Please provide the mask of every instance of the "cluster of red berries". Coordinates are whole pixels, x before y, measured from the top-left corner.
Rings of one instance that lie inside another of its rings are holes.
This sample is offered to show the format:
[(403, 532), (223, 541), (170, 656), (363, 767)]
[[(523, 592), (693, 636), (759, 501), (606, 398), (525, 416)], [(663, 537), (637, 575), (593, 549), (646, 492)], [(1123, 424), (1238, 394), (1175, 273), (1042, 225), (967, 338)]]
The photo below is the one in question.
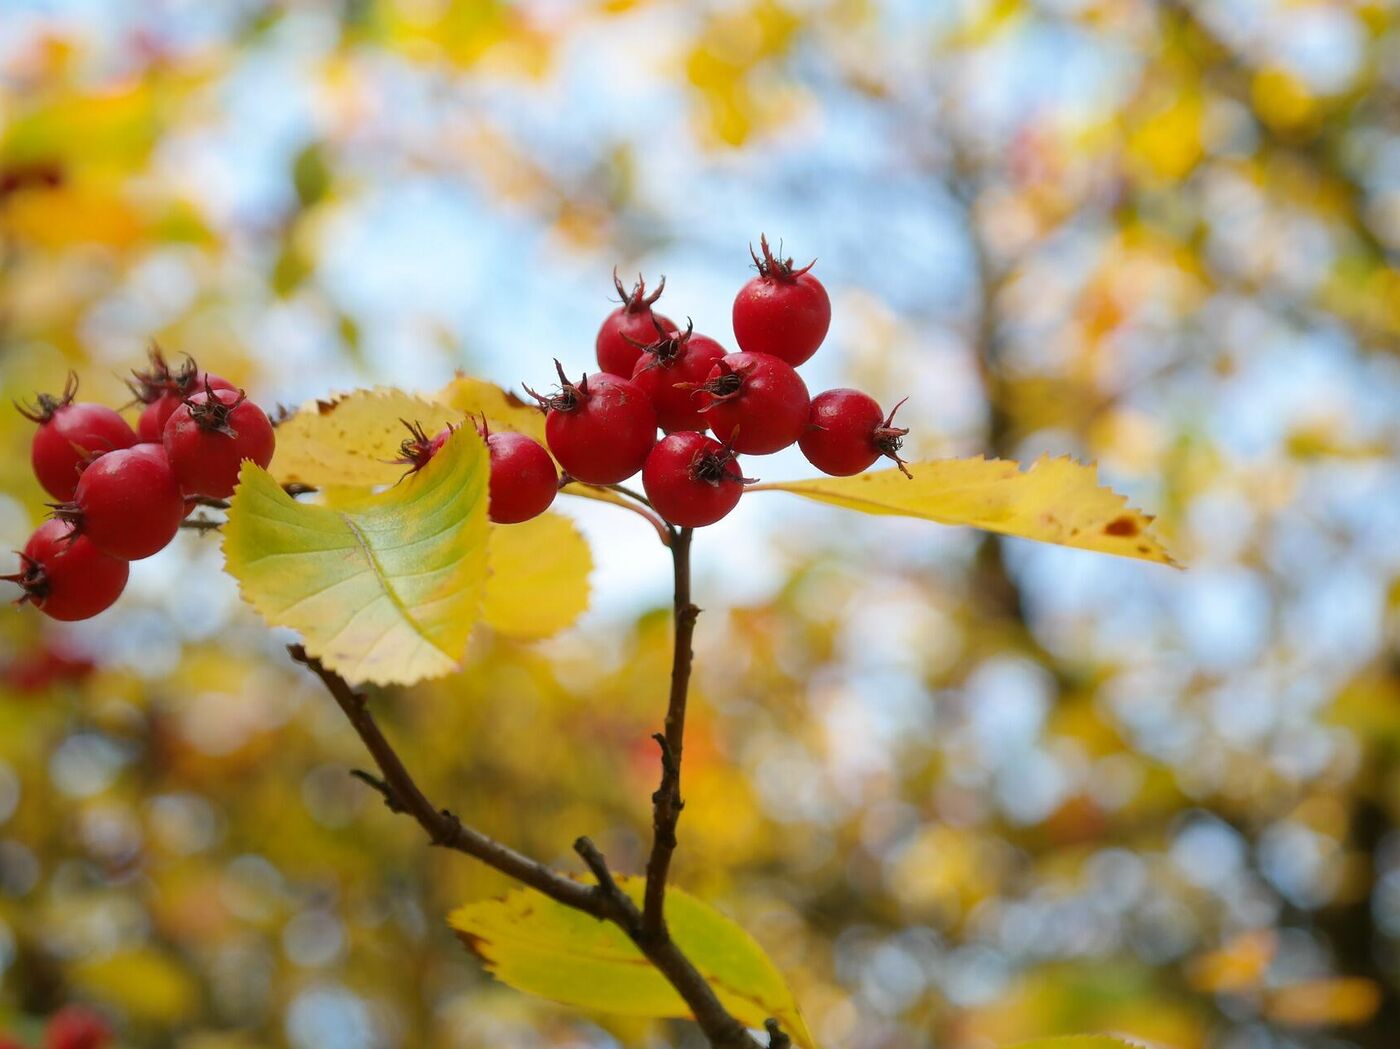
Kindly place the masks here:
[[(44, 1049), (99, 1049), (109, 1043), (112, 1036), (109, 1026), (101, 1015), (86, 1007), (71, 1004), (61, 1009), (50, 1017), (45, 1027), (43, 1038)], [(26, 1049), (25, 1044), (10, 1036), (0, 1034), (0, 1049)]]
[(151, 350), (149, 370), (135, 372), (130, 386), (143, 408), (135, 430), (117, 411), (100, 404), (75, 401), (77, 382), (72, 374), (61, 396), (42, 394), (19, 411), (38, 425), (31, 447), (31, 464), (40, 483), (55, 500), (52, 517), (35, 531), (21, 553), (20, 572), (3, 577), (24, 589), (23, 599), (56, 620), (84, 620), (108, 608), (125, 589), (129, 562), (156, 554), (172, 540), (184, 519), (201, 501), (217, 503), (232, 495), (245, 458), (267, 467), (275, 447), (273, 428), (266, 414), (228, 381), (199, 369), (191, 358), (172, 370), (158, 349)]
[[(831, 316), (829, 296), (809, 265), (796, 269), (791, 258), (776, 257), (761, 237), (761, 257), (750, 251), (759, 273), (739, 290), (732, 308), (733, 331), (741, 351), (730, 353), (712, 338), (696, 333), (689, 321), (684, 329), (653, 309), (665, 280), (648, 296), (640, 278), (630, 295), (613, 276), (624, 302), (604, 320), (595, 343), (601, 372), (571, 384), (562, 373), (559, 393), (546, 397), (531, 392), (547, 412), (546, 436), (551, 451), (570, 476), (588, 484), (617, 484), (640, 470), (646, 496), (662, 518), (679, 527), (699, 527), (717, 522), (735, 507), (747, 482), (738, 464), (737, 454), (769, 455), (796, 443), (814, 467), (832, 475), (856, 475), (886, 455), (904, 467), (897, 453), (905, 435), (869, 396), (851, 389), (834, 389), (811, 397), (796, 368), (811, 358), (827, 335)], [(655, 440), (657, 426), (666, 434)]]

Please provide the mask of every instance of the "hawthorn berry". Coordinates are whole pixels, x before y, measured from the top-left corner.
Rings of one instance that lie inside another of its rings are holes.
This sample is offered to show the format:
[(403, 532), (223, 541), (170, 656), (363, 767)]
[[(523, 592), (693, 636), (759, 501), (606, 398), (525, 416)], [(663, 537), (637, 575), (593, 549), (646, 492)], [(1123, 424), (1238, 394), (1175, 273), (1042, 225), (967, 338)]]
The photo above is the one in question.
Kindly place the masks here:
[(45, 1049), (100, 1049), (110, 1041), (112, 1033), (107, 1021), (96, 1011), (82, 1006), (70, 1005), (61, 1009), (51, 1017), (44, 1034)]
[(705, 381), (696, 387), (705, 417), (712, 432), (739, 452), (750, 454), (766, 454), (778, 451), (796, 442), (807, 424), (810, 399), (805, 383), (790, 365), (776, 357), (762, 353), (740, 352), (727, 355), (715, 362)]
[(649, 398), (655, 410), (660, 427), (668, 433), (684, 430), (705, 431), (708, 422), (701, 412), (695, 388), (706, 379), (715, 362), (727, 353), (722, 346), (707, 336), (695, 334), (689, 322), (684, 333), (657, 325), (657, 338), (644, 348), (630, 378)]
[(184, 363), (177, 368), (171, 368), (158, 346), (153, 345), (149, 352), (149, 365), (147, 369), (133, 371), (128, 384), (138, 402), (145, 405), (138, 420), (137, 433), (142, 442), (159, 443), (162, 439), (164, 427), (170, 416), (188, 397), (206, 388), (235, 390), (234, 385), (224, 378), (199, 369), (194, 359), (186, 356)]
[(491, 521), (500, 524), (520, 523), (540, 515), (551, 505), (558, 490), (558, 476), (553, 459), (543, 446), (527, 435), (509, 431), (490, 433), (483, 420), (480, 430), (490, 453), (489, 516)]
[(830, 300), (822, 284), (810, 271), (814, 262), (795, 270), (792, 258), (783, 259), (773, 256), (765, 236), (760, 237), (762, 258), (749, 250), (760, 273), (741, 288), (734, 301), (732, 317), (736, 340), (743, 351), (771, 354), (794, 366), (801, 365), (815, 353), (827, 334), (831, 317)]
[(29, 603), (47, 616), (59, 621), (75, 621), (90, 618), (110, 607), (121, 594), (128, 580), (129, 567), (126, 561), (103, 553), (86, 536), (75, 533), (72, 525), (62, 520), (48, 519), (33, 533), (20, 554), (20, 572), (0, 577), (17, 584), (25, 591), (19, 601)]
[(399, 456), (391, 463), (410, 467), (406, 475), (420, 471), (434, 457), (454, 431), (454, 427), (449, 425), (434, 436), (430, 438), (420, 423), (399, 419), (411, 434), (400, 443)]
[(103, 405), (73, 401), (77, 391), (77, 376), (70, 372), (62, 395), (38, 394), (33, 405), (16, 405), (21, 414), (38, 425), (31, 447), (31, 462), (35, 475), (45, 490), (56, 499), (67, 501), (72, 498), (82, 469), (91, 458), (105, 452), (126, 448), (136, 443), (138, 436), (118, 413)]
[(83, 471), (71, 502), (54, 505), (54, 517), (70, 522), (102, 552), (128, 561), (144, 559), (164, 548), (175, 535), (188, 512), (176, 476), (162, 446), (153, 444), (140, 444), (101, 455)]
[(191, 396), (170, 417), (163, 432), (162, 442), (181, 488), (187, 494), (223, 499), (232, 495), (237, 485), (243, 460), (251, 460), (262, 469), (268, 467), (275, 449), (275, 434), (266, 414), (241, 391), (207, 388)]
[(676, 327), (670, 319), (653, 311), (652, 307), (664, 290), (665, 280), (664, 275), (651, 295), (645, 294), (645, 283), (640, 274), (631, 292), (627, 292), (614, 268), (613, 279), (622, 303), (605, 318), (594, 341), (600, 369), (604, 372), (626, 378), (632, 375), (642, 347), (652, 340), (654, 326), (666, 331)]
[(699, 527), (712, 524), (724, 517), (736, 506), (749, 479), (743, 477), (733, 450), (706, 435), (691, 431), (678, 431), (660, 440), (649, 454), (642, 473), (644, 490), (654, 509), (667, 521), (680, 527)]
[(546, 438), (550, 451), (570, 477), (588, 484), (605, 485), (621, 482), (640, 470), (656, 440), (657, 419), (649, 397), (632, 381), (604, 372), (587, 376), (574, 383), (569, 382), (559, 361), (555, 361), (561, 384), (559, 393), (545, 397), (525, 387), (547, 413)]
[(882, 456), (892, 459), (906, 476), (912, 476), (898, 453), (908, 429), (894, 426), (893, 419), (903, 400), (886, 417), (873, 398), (855, 389), (840, 388), (822, 392), (812, 399), (808, 425), (799, 439), (799, 446), (810, 463), (827, 474), (839, 476), (855, 475), (868, 468)]

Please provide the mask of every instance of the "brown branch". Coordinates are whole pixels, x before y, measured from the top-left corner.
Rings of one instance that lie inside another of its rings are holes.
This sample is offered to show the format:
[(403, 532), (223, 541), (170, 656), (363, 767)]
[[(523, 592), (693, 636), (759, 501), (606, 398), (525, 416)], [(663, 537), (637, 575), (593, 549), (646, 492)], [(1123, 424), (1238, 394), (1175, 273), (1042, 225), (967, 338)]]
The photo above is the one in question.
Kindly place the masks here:
[[(659, 935), (648, 934), (638, 905), (616, 883), (603, 856), (588, 838), (579, 838), (574, 847), (597, 880), (596, 886), (579, 882), (461, 823), (455, 814), (432, 805), (380, 729), (369, 708), (367, 698), (299, 645), (290, 645), (289, 655), (317, 676), (355, 729), (379, 769), (380, 776), (358, 769), (351, 773), (381, 795), (390, 811), (411, 815), (425, 831), (432, 844), (467, 854), (564, 905), (617, 925), (666, 979), (685, 1002), (713, 1049), (764, 1049), (727, 1010), (705, 978), (663, 929)], [(689, 530), (682, 532), (684, 553), (677, 561), (677, 579), (685, 578), (685, 606), (689, 607)], [(689, 672), (689, 639), (695, 619), (692, 611), (685, 635), (685, 677), (681, 679), (680, 717), (683, 723), (685, 682)], [(780, 1047), (789, 1043), (770, 1038), (770, 1045)]]
[(660, 784), (653, 796), (653, 844), (647, 865), (643, 917), (644, 929), (650, 937), (666, 937), (664, 899), (671, 858), (677, 844), (676, 829), (684, 804), (680, 789), (686, 711), (693, 656), (692, 641), (699, 610), (691, 601), (690, 550), (694, 532), (688, 528), (679, 530), (671, 547), (674, 567), (674, 641), (670, 692), (664, 732), (655, 737), (661, 749), (662, 775)]

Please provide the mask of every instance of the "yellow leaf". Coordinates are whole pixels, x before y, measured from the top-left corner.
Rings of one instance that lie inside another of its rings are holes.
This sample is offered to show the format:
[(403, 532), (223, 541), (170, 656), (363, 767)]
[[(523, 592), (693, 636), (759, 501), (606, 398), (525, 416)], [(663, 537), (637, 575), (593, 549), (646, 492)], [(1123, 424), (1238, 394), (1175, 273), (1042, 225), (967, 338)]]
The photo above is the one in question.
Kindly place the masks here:
[(495, 526), (491, 529), (488, 553), (491, 574), (485, 589), (482, 612), (483, 621), (497, 631), (515, 638), (532, 639), (547, 637), (570, 626), (589, 605), (589, 578), (593, 565), (589, 546), (570, 518), (554, 513), (547, 513), (521, 524)]
[(1362, 977), (1337, 977), (1306, 982), (1280, 988), (1271, 994), (1265, 1010), (1269, 1018), (1277, 1023), (1290, 1026), (1343, 1026), (1364, 1024), (1372, 1018), (1381, 1005), (1381, 992), (1375, 982)]
[(1235, 937), (1219, 949), (1199, 956), (1188, 966), (1188, 978), (1194, 987), (1209, 993), (1241, 993), (1258, 987), (1262, 982), (1277, 951), (1277, 935), (1272, 929), (1249, 930)]
[(200, 990), (185, 967), (169, 956), (152, 949), (139, 948), (109, 955), (98, 960), (82, 962), (72, 972), (72, 981), (88, 995), (119, 1007), (126, 1013), (144, 1022), (170, 1028), (194, 1015), (200, 1007)]
[(297, 503), (266, 472), (246, 463), (228, 514), (223, 545), (228, 569), (239, 581), (242, 595), (269, 623), (301, 631), (307, 651), (353, 682), (408, 683), (457, 670), (479, 610), (487, 572), (487, 485), (490, 463), (484, 444), (473, 430), (459, 430), (422, 470), (384, 492), (330, 507)]
[(1098, 1035), (1078, 1035), (1040, 1039), (1016, 1044), (1006, 1049), (1140, 1049), (1140, 1043), (1130, 1042), (1114, 1037)]
[(475, 419), (484, 414), (491, 430), (510, 430), (524, 433), (544, 444), (545, 415), (538, 408), (515, 395), (489, 382), (465, 376), (459, 376), (432, 396), (432, 400), (448, 406), (454, 410), (457, 416)]
[[(497, 978), (516, 989), (576, 1007), (607, 1013), (658, 1018), (691, 1016), (686, 1005), (662, 975), (649, 964), (634, 944), (615, 926), (558, 904), (534, 890), (520, 889), (502, 899), (482, 901), (459, 908), (449, 916), (449, 924), (482, 959)], [(816, 1046), (784, 978), (748, 933), (707, 904), (674, 887), (667, 894), (667, 920), (673, 938), (708, 981), (726, 1008), (744, 1024), (759, 1029), (766, 1018), (777, 1018), (795, 1044), (812, 1049)], [(640, 904), (643, 893), (643, 878), (618, 878), (619, 885)]]
[(270, 470), (280, 484), (300, 483), (317, 487), (342, 486), (376, 486), (396, 483), (405, 473), (405, 466), (393, 463), (408, 432), (403, 421), (420, 424), (431, 437), (450, 423), (461, 423), (462, 415), (449, 407), (392, 389), (363, 390), (308, 404), (277, 427), (277, 453)]
[(910, 516), (952, 525), (966, 525), (998, 533), (1121, 556), (1174, 564), (1164, 545), (1150, 532), (1151, 517), (1126, 505), (1126, 498), (1098, 485), (1096, 467), (1061, 458), (1044, 457), (1024, 471), (1016, 461), (978, 458), (927, 461), (910, 465), (912, 481), (894, 469), (847, 477), (827, 477), (756, 485), (749, 491), (780, 490), (866, 513)]

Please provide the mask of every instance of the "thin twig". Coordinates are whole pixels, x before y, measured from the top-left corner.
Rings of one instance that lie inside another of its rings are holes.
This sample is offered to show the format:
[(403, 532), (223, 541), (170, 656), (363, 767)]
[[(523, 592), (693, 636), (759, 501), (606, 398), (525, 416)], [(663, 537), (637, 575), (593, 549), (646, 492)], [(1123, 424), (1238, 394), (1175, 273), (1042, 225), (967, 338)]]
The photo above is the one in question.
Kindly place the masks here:
[(643, 518), (652, 526), (663, 545), (671, 548), (676, 533), (675, 529), (650, 509), (650, 503), (642, 496), (619, 485), (604, 486), (600, 485), (589, 485), (568, 477), (562, 484), (566, 493), (582, 497), (579, 493), (567, 492), (568, 485), (576, 485), (593, 489), (597, 491), (609, 491), (624, 497), (616, 501), (608, 500), (609, 505), (613, 505), (635, 513)]

